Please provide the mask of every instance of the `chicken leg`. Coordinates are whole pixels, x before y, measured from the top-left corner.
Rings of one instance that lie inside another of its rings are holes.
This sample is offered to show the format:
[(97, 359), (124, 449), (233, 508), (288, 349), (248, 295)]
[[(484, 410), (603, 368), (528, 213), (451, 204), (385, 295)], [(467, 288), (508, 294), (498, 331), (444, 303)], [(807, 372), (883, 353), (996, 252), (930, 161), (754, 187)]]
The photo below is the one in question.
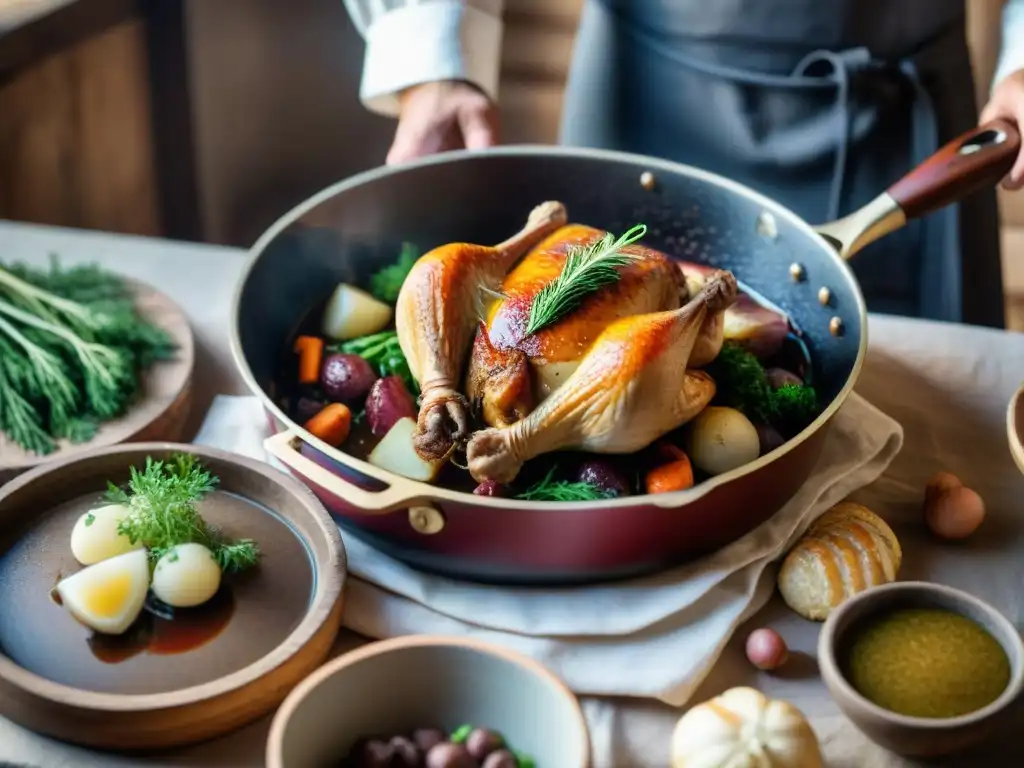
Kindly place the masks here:
[(462, 243), (450, 243), (434, 249), (419, 259), (404, 282), (396, 303), (396, 330), (401, 349), (421, 390), (421, 403), (414, 440), (415, 450), (426, 460), (438, 460), (447, 456), (455, 445), (469, 437), (470, 422), (468, 401), (457, 389), (471, 341), (479, 323), (478, 305), (481, 290), (498, 289), (505, 274), (515, 261), (546, 236), (566, 222), (566, 210), (560, 202), (545, 202), (534, 208), (522, 230), (512, 237), (493, 247)]
[(625, 317), (609, 325), (596, 340), (576, 371), (527, 417), (507, 427), (487, 429), (474, 434), (467, 447), (468, 468), (475, 480), (508, 483), (515, 479), (525, 461), (542, 454), (563, 449), (577, 449), (598, 453), (633, 453), (693, 418), (714, 398), (715, 382), (704, 372), (686, 369), (707, 319), (723, 313), (736, 299), (737, 285), (733, 274), (723, 271), (709, 277), (697, 294), (680, 309)]

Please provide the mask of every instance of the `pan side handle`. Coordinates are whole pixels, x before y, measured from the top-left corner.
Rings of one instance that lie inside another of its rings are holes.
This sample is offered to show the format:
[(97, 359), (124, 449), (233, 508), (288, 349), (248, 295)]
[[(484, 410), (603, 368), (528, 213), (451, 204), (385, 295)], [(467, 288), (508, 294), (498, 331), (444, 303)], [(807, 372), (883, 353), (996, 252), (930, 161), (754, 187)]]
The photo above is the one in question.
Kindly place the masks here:
[(381, 481), (389, 484), (386, 489), (376, 492), (362, 489), (336, 475), (301, 453), (301, 438), (292, 432), (284, 431), (267, 438), (264, 442), (264, 450), (288, 468), (319, 488), (356, 508), (359, 513), (370, 515), (382, 515), (400, 509), (423, 504), (429, 504), (431, 500), (422, 495), (413, 481), (396, 478)]
[(843, 258), (850, 258), (870, 243), (905, 225), (907, 221), (921, 217), (959, 201), (982, 189), (997, 184), (1011, 169), (1021, 149), (1021, 139), (1017, 128), (1005, 120), (995, 120), (968, 131), (947, 144), (880, 195), (862, 208), (841, 219), (816, 227), (817, 232), (831, 243)]

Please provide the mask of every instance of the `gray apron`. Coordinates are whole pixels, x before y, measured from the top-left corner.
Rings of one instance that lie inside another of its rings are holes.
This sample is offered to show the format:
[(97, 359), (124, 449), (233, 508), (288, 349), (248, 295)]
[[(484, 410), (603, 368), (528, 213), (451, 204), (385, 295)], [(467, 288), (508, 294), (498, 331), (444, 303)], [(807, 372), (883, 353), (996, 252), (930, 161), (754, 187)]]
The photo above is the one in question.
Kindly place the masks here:
[[(964, 0), (587, 0), (581, 20), (563, 112), (562, 143), (616, 149), (662, 157), (701, 167), (741, 182), (773, 198), (814, 224), (832, 220), (865, 204), (944, 143), (977, 124), (975, 94), (965, 33)], [(997, 207), (994, 190), (987, 190), (874, 243), (851, 261), (871, 311), (1004, 327)]]

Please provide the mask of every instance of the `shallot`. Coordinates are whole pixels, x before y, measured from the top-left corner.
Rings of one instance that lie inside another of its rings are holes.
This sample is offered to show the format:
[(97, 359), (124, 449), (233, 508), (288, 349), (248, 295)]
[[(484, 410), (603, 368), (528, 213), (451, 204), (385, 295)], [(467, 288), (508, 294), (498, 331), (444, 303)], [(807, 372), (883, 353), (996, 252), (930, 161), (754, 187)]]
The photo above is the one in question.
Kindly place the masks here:
[(934, 489), (930, 498), (926, 495), (923, 511), (925, 523), (934, 535), (947, 540), (960, 540), (971, 536), (983, 522), (985, 515), (985, 503), (977, 492), (962, 485), (947, 485), (944, 490)]
[(747, 639), (745, 649), (748, 660), (759, 669), (768, 671), (776, 669), (784, 664), (788, 658), (788, 649), (784, 640), (778, 632), (769, 628), (759, 628), (750, 633)]

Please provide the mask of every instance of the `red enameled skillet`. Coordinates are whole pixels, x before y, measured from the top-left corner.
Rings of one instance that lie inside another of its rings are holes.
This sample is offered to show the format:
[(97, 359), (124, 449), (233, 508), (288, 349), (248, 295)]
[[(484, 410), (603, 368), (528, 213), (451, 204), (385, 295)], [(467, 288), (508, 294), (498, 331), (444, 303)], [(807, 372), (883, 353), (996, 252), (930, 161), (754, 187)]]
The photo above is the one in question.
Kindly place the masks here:
[[(232, 344), (235, 360), (252, 391), (262, 399), (276, 434), (267, 441), (266, 449), (313, 489), (347, 532), (416, 567), (476, 581), (531, 584), (586, 582), (650, 573), (717, 549), (761, 524), (789, 500), (813, 470), (830, 422), (856, 383), (866, 350), (866, 314), (862, 295), (846, 260), (870, 242), (1005, 176), (1021, 144), (1014, 127), (995, 121), (958, 138), (858, 212), (838, 221), (814, 228), (775, 202), (727, 179), (694, 168), (646, 157), (599, 150), (528, 146), (443, 154), (402, 166), (373, 169), (332, 186), (283, 216), (256, 243), (235, 298)], [(365, 283), (371, 273), (393, 260), (403, 240), (425, 249), (450, 241), (495, 243), (519, 229), (531, 208), (544, 199), (565, 202), (571, 219), (619, 233), (639, 221), (648, 224), (647, 244), (688, 259), (732, 270), (743, 283), (789, 314), (812, 353), (814, 383), (826, 408), (814, 422), (790, 442), (750, 464), (680, 492), (575, 503), (535, 502), (478, 496), (402, 479), (328, 446), (301, 428), (278, 407), (276, 378), (281, 351), (310, 308), (322, 303), (338, 281)], [(827, 287), (828, 303), (818, 300)]]

